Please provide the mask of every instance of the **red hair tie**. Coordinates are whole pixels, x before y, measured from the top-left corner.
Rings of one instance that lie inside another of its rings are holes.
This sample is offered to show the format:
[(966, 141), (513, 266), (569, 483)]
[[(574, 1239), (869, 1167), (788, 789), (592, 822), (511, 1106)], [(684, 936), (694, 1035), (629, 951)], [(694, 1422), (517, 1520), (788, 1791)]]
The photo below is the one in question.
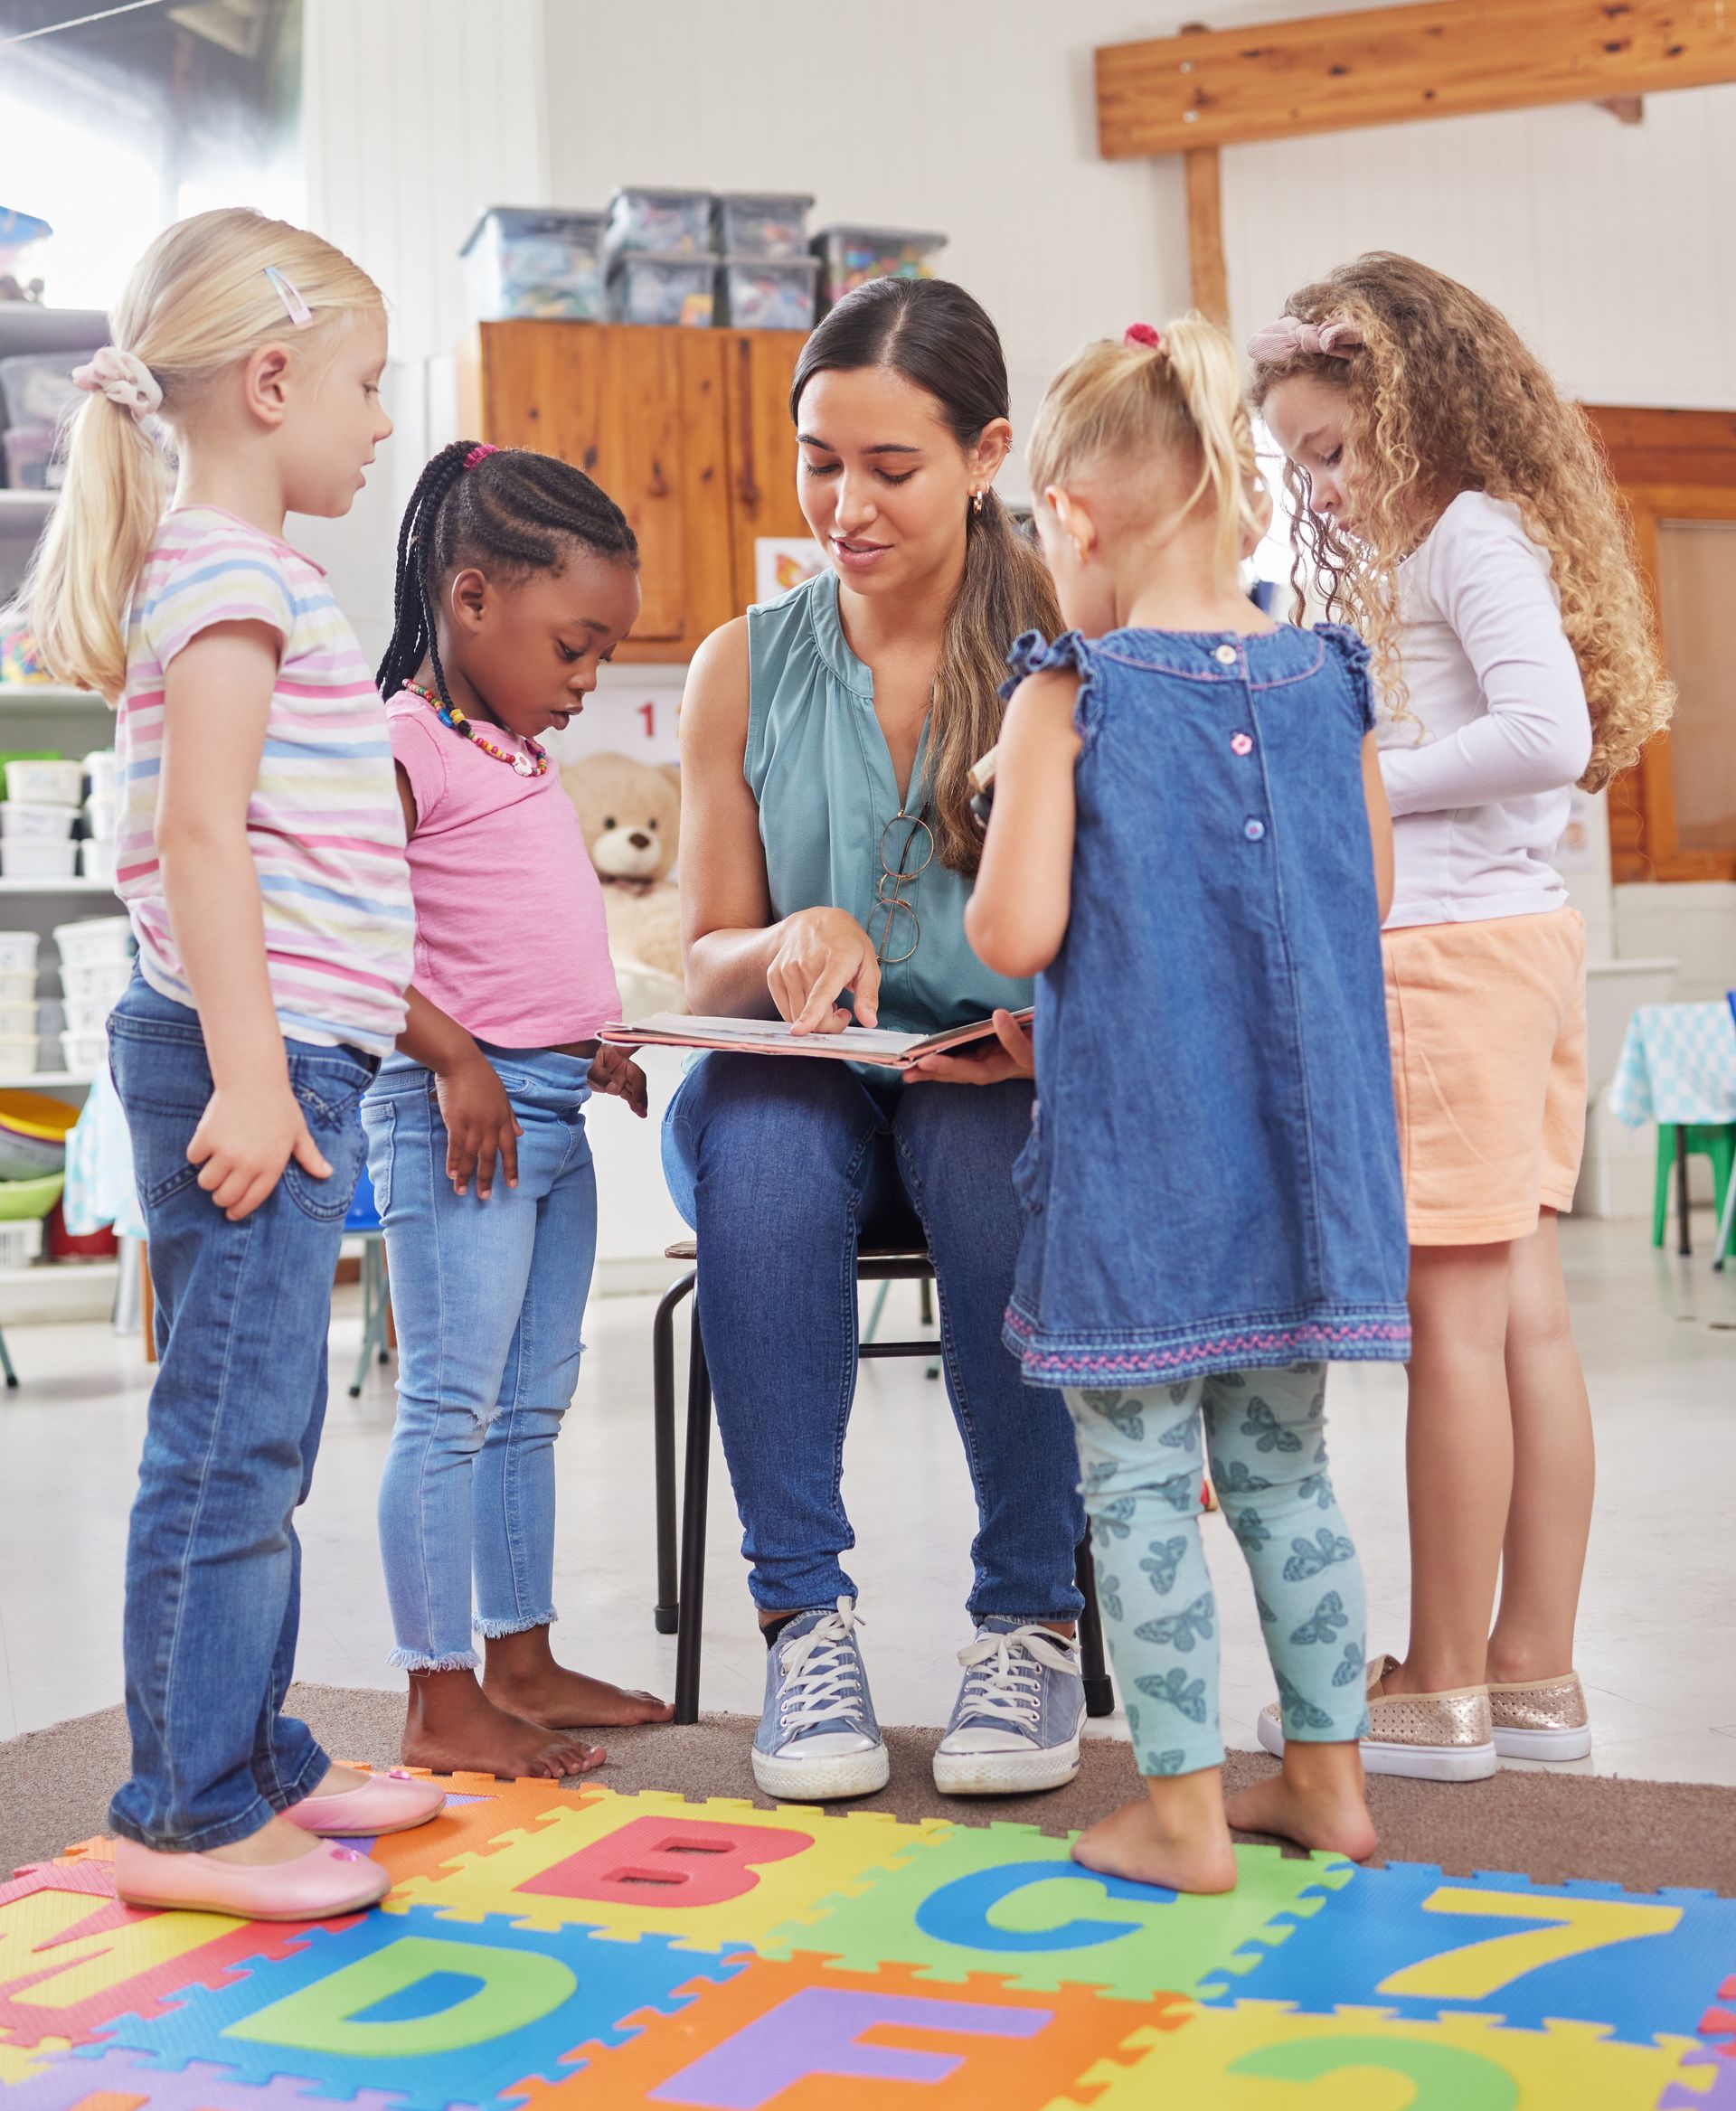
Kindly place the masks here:
[(500, 450), (493, 443), (479, 443), (469, 450), (463, 461), (462, 469), (467, 472), (479, 465), (484, 459)]
[(1123, 340), (1124, 345), (1136, 345), (1160, 352), (1164, 344), (1162, 334), (1149, 324), (1136, 321), (1124, 331)]

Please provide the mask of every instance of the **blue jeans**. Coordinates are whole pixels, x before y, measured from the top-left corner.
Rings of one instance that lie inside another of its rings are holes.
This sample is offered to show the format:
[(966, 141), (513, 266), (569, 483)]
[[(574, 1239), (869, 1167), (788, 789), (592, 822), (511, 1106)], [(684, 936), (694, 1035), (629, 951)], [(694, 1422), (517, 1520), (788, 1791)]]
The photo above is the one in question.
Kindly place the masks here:
[(363, 1107), (370, 1169), (385, 1235), (400, 1356), (397, 1421), (379, 1496), (379, 1531), (397, 1645), (389, 1661), (409, 1671), (473, 1669), (479, 1660), (471, 1644), (473, 1576), (477, 1634), (495, 1638), (552, 1624), (555, 1491), (552, 1447), (578, 1380), (581, 1324), (597, 1243), (596, 1180), (584, 1121), (589, 1061), (548, 1051), (486, 1048), (521, 1126), (516, 1189), (497, 1177), (490, 1198), (456, 1194), (445, 1171), (448, 1140), (431, 1072), (401, 1057), (391, 1060)]
[(318, 1182), (292, 1161), (269, 1199), (242, 1221), (231, 1224), (200, 1186), (185, 1152), (213, 1088), (196, 1013), (154, 992), (137, 976), (109, 1020), (111, 1069), (131, 1135), (138, 1195), (147, 1226), (159, 1358), (127, 1545), (124, 1646), (134, 1773), (110, 1806), (116, 1831), (151, 1848), (203, 1851), (242, 1840), (317, 1786), (330, 1762), (304, 1724), (280, 1713), (292, 1674), (298, 1623), (300, 1553), (292, 1513), (307, 1496), (326, 1403), (326, 1349), (333, 1275), (363, 1149), (356, 1107), (374, 1072), (373, 1060), (347, 1049), (287, 1043), (290, 1082), (332, 1175)]
[(936, 1269), (947, 1386), (968, 1462), (979, 1514), (970, 1613), (1071, 1620), (1080, 1608), (1073, 1566), (1084, 1523), (1070, 1420), (1059, 1392), (1025, 1386), (1001, 1334), (1022, 1229), (1009, 1170), (1031, 1127), (1030, 1085), (872, 1087), (842, 1062), (730, 1054), (706, 1056), (687, 1075), (665, 1117), (663, 1159), (673, 1198), (699, 1239), (697, 1296), (720, 1430), (743, 1525), (751, 1592), (761, 1609), (780, 1613), (829, 1605), (855, 1588), (838, 1560), (855, 1542), (841, 1499), (843, 1446), (857, 1375), (857, 1239), (927, 1246)]

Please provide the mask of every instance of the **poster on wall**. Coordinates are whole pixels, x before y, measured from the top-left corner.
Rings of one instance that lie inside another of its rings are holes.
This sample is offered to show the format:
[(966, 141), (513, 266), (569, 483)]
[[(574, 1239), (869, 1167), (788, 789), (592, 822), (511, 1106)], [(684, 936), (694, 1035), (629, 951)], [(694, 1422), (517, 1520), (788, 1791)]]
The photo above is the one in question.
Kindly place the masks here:
[(764, 604), (777, 599), (826, 568), (826, 557), (819, 544), (809, 537), (760, 537), (755, 540), (755, 602)]
[(628, 755), (642, 762), (657, 766), (678, 761), (677, 716), (681, 695), (680, 684), (667, 680), (635, 681), (633, 669), (609, 669), (598, 689), (586, 702), (582, 712), (560, 732), (545, 737), (545, 744), (561, 766), (598, 752)]

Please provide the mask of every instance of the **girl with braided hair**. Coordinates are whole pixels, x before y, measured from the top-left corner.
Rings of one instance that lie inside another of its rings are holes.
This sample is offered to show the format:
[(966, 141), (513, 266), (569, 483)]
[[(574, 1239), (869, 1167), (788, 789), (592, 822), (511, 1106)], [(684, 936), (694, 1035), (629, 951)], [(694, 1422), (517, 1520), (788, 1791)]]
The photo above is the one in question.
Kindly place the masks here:
[(371, 1172), (385, 1234), (400, 1342), (399, 1412), (378, 1503), (382, 1547), (397, 1643), (390, 1661), (410, 1674), (402, 1758), (413, 1766), (551, 1777), (590, 1769), (605, 1756), (571, 1734), (578, 1726), (664, 1720), (664, 1703), (562, 1668), (552, 1656), (553, 1443), (576, 1382), (596, 1237), (596, 1183), (582, 1110), (593, 1089), (622, 1097), (642, 1118), (647, 1107), (643, 1073), (595, 1035), (618, 1011), (599, 888), (573, 810), (537, 737), (573, 718), (639, 610), (637, 542), (622, 512), (588, 476), (552, 457), (459, 440), (433, 457), (412, 494), (398, 542), (394, 630), (379, 669), (406, 833), (417, 928), (406, 1028), (363, 1107)]

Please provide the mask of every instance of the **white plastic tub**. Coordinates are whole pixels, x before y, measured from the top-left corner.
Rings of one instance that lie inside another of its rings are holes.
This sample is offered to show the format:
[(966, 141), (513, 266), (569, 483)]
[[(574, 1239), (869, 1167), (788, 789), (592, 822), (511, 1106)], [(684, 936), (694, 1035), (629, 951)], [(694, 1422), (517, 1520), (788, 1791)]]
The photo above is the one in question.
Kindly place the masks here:
[(12, 1078), (33, 1075), (39, 1069), (39, 1037), (33, 1026), (27, 1033), (0, 1035), (0, 1077)]
[(26, 1001), (0, 1000), (0, 1039), (23, 1039), (27, 1036), (34, 1038), (38, 1032), (38, 1003), (33, 994)]
[(66, 1035), (80, 1038), (106, 1035), (107, 1021), (121, 992), (91, 1000), (66, 1000), (64, 1004)]
[(40, 1257), (42, 1242), (42, 1224), (39, 1219), (0, 1223), (0, 1270), (29, 1266)]
[(112, 795), (93, 795), (86, 803), (83, 811), (90, 834), (104, 841), (113, 841), (118, 832), (118, 803)]
[(37, 972), (33, 967), (21, 970), (0, 969), (0, 1005), (17, 1005), (35, 1002), (37, 985)]
[(0, 841), (62, 841), (71, 837), (80, 812), (76, 806), (34, 804), (16, 799), (0, 800)]
[(62, 842), (10, 838), (0, 841), (0, 876), (12, 879), (56, 881), (76, 876), (78, 846), (70, 837)]
[(0, 975), (29, 974), (34, 977), (40, 940), (37, 933), (24, 931), (0, 931)]
[(94, 1032), (62, 1033), (60, 1038), (66, 1070), (75, 1077), (91, 1077), (108, 1061), (108, 1043), (106, 1032), (99, 1028)]
[(61, 980), (64, 998), (68, 1005), (101, 1005), (106, 1013), (126, 991), (131, 974), (130, 963), (124, 959), (90, 961), (76, 965), (62, 965)]
[(21, 804), (77, 807), (82, 800), (84, 770), (81, 761), (62, 759), (19, 759), (7, 762), (5, 774), (7, 799)]
[(82, 767), (89, 780), (91, 799), (115, 799), (118, 796), (118, 769), (116, 751), (112, 749), (92, 751), (82, 759)]
[(92, 838), (84, 840), (80, 845), (80, 870), (84, 877), (114, 885), (117, 867), (116, 844), (110, 836), (107, 839)]
[(131, 957), (131, 936), (129, 921), (124, 915), (83, 919), (56, 927), (52, 934), (60, 954), (62, 971), (94, 964), (129, 964)]

